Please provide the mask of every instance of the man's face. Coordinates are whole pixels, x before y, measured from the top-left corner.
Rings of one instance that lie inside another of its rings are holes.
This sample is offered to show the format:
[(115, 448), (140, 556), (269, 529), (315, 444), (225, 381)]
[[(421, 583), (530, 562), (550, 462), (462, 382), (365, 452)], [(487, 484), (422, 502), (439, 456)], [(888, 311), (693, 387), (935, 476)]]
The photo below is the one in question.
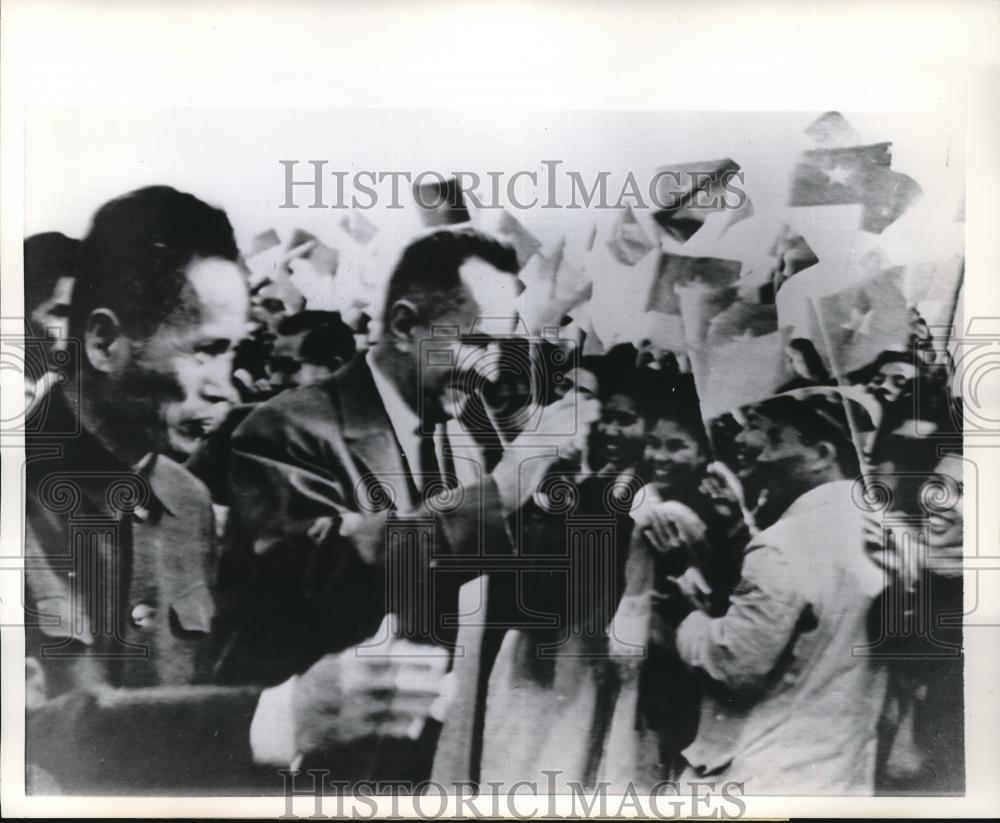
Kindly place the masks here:
[(235, 263), (219, 259), (196, 260), (188, 268), (188, 281), (178, 306), (149, 338), (132, 342), (130, 362), (114, 379), (117, 396), (135, 398), (133, 423), (143, 420), (150, 450), (170, 450), (188, 453), (206, 433), (216, 426), (238, 397), (231, 381), (233, 349), (248, 331), (248, 300), (244, 277)]
[[(609, 464), (616, 470), (623, 470), (635, 465), (641, 457), (644, 444), (644, 425), (633, 398), (623, 394), (611, 394), (602, 405), (600, 419), (594, 428), (592, 442), (595, 461)], [(595, 464), (594, 469), (603, 468)]]
[(289, 335), (277, 335), (272, 345), (271, 355), (268, 362), (269, 383), (274, 390), (278, 391), (303, 385), (300, 376), (302, 364), (299, 354), (301, 344), (305, 337), (307, 332), (303, 331), (297, 334)]
[(503, 272), (478, 258), (470, 258), (459, 269), (464, 288), (462, 300), (427, 324), (416, 328), (419, 378), (422, 392), (421, 403), (427, 404), (425, 411), (440, 412), (450, 416), (458, 416), (469, 392), (484, 381), (492, 382), (498, 374), (500, 349), (496, 341), (512, 334), (517, 324), (516, 298), (519, 292), (519, 282), (514, 275)]
[(903, 394), (909, 390), (916, 376), (916, 370), (913, 364), (909, 363), (895, 362), (884, 364), (867, 384), (866, 391), (885, 405), (889, 405), (896, 402)]
[(599, 388), (597, 376), (592, 372), (584, 368), (577, 367), (567, 372), (562, 381), (556, 382), (556, 397), (560, 399), (573, 390), (586, 397), (596, 398)]
[(71, 276), (63, 276), (58, 279), (49, 298), (34, 308), (31, 313), (31, 318), (35, 327), (50, 343), (48, 344), (53, 351), (66, 348), (70, 323), (68, 318), (74, 280)]
[(704, 456), (697, 440), (688, 432), (674, 421), (660, 418), (647, 434), (644, 455), (644, 463), (653, 482), (661, 493), (696, 485), (696, 479), (704, 465)]
[[(732, 438), (732, 449), (731, 468), (743, 484), (753, 486), (753, 476), (756, 468), (757, 458), (769, 446), (766, 432), (762, 426), (761, 418), (752, 409), (745, 412), (745, 418), (741, 427)], [(751, 490), (747, 488), (748, 496)]]
[(812, 468), (819, 455), (815, 449), (805, 444), (796, 428), (786, 423), (769, 418), (757, 411), (750, 411), (746, 416), (746, 424), (735, 440), (737, 446), (749, 460), (739, 475), (741, 480), (757, 495), (764, 492), (769, 502), (768, 508), (780, 512), (796, 498), (814, 485)]

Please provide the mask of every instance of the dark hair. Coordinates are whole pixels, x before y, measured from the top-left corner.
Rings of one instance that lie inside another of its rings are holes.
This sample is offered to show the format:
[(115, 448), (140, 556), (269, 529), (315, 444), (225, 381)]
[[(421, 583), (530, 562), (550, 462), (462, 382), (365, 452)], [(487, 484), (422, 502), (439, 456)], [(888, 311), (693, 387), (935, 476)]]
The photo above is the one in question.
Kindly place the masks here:
[(407, 299), (415, 304), (424, 320), (429, 320), (439, 316), (460, 301), (462, 284), (459, 269), (469, 259), (478, 257), (501, 271), (516, 275), (519, 269), (515, 249), (471, 228), (440, 230), (420, 238), (409, 244), (403, 252), (392, 273), (387, 290), (384, 319), (387, 324), (392, 307), (398, 300)]
[(698, 398), (692, 374), (668, 372), (648, 365), (638, 365), (640, 351), (631, 342), (614, 345), (603, 355), (595, 358), (588, 356), (581, 365), (590, 368), (598, 377), (599, 397), (603, 402), (615, 394), (630, 397), (635, 404), (637, 413), (643, 420), (648, 431), (658, 419), (671, 419), (696, 439), (703, 453), (708, 457), (712, 453), (701, 417)]
[[(826, 440), (834, 446), (839, 467), (845, 478), (854, 478), (860, 474), (858, 455), (852, 437), (843, 398), (837, 393), (818, 393), (799, 397), (781, 395), (769, 398), (750, 408), (771, 420), (796, 428), (805, 444), (811, 446)], [(852, 412), (859, 417), (867, 417), (867, 413), (861, 405), (851, 400), (847, 400), (852, 406)]]
[(188, 267), (196, 259), (219, 258), (236, 262), (239, 255), (232, 227), (224, 211), (208, 205), (192, 195), (164, 186), (153, 186), (130, 192), (103, 205), (95, 215), (89, 233), (81, 243), (78, 270), (71, 313), (71, 334), (82, 336), (84, 319), (95, 309), (106, 308), (114, 310), (127, 335), (138, 337), (150, 336), (180, 303)]
[(275, 330), (279, 335), (288, 336), (300, 334), (320, 327), (327, 323), (342, 322), (340, 313), (336, 311), (306, 309), (286, 316), (281, 319)]
[(307, 332), (299, 346), (299, 359), (306, 363), (323, 366), (333, 369), (338, 367), (352, 358), (356, 352), (356, 346), (354, 336), (350, 328), (341, 320), (338, 313), (336, 318), (320, 325)]
[(891, 349), (886, 349), (879, 353), (874, 360), (847, 375), (848, 381), (853, 384), (867, 384), (879, 371), (885, 365), (892, 363), (908, 364), (914, 366), (918, 374), (922, 371), (921, 363), (913, 351), (899, 351)]
[(614, 346), (601, 356), (589, 356), (584, 359), (598, 379), (598, 396), (603, 401), (614, 395), (623, 395), (637, 400), (642, 386), (642, 370), (637, 366), (638, 351), (632, 343), (621, 343)]
[(707, 458), (711, 458), (712, 450), (701, 414), (699, 401), (693, 378), (691, 374), (671, 375), (656, 370), (644, 369), (638, 399), (639, 412), (645, 422), (647, 431), (651, 430), (659, 419), (673, 422), (696, 440), (703, 455)]
[(821, 383), (825, 383), (830, 380), (830, 373), (812, 341), (806, 338), (794, 338), (788, 342), (788, 346), (797, 351), (802, 355), (811, 378)]
[(32, 312), (39, 306), (51, 298), (58, 280), (64, 277), (75, 277), (77, 252), (79, 247), (79, 241), (58, 232), (47, 232), (33, 235), (24, 241), (24, 315), (26, 320), (30, 321)]

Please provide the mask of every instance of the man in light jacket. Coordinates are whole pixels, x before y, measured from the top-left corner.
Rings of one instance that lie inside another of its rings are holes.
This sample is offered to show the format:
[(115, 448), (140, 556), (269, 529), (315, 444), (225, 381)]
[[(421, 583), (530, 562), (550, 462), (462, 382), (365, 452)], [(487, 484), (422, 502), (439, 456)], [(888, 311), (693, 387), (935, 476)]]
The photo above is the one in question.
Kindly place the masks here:
[(694, 610), (680, 623), (676, 637), (678, 653), (689, 667), (707, 676), (698, 735), (684, 753), (688, 765), (681, 780), (742, 781), (745, 794), (871, 794), (873, 790), (877, 722), (884, 698), (886, 677), (882, 664), (866, 653), (868, 609), (885, 584), (883, 574), (866, 556), (863, 540), (863, 512), (851, 495), (858, 468), (841, 400), (834, 395), (816, 395), (804, 398), (778, 397), (762, 402), (749, 416), (740, 444), (757, 455), (754, 472), (768, 496), (757, 521), (762, 529), (746, 547), (741, 579), (724, 616), (715, 618)]

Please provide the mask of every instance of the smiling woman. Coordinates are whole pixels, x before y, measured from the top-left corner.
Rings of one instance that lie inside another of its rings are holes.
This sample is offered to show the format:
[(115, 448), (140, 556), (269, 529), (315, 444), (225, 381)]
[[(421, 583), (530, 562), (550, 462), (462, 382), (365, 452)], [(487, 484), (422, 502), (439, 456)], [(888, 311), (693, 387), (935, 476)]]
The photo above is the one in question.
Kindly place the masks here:
[[(960, 444), (944, 443), (944, 454), (920, 489), (920, 504), (924, 517), (926, 547), (915, 556), (916, 568), (911, 570), (903, 564), (870, 616), (874, 647), (881, 654), (894, 656), (895, 664), (890, 670), (890, 688), (882, 720), (883, 731), (878, 764), (880, 785), (885, 793), (956, 794), (963, 790), (964, 774), (963, 613), (964, 494), (963, 463)], [(907, 556), (901, 549), (896, 563), (904, 564)], [(918, 539), (910, 543), (920, 547)]]
[(949, 577), (961, 577), (962, 571), (964, 532), (964, 505), (963, 461), (960, 453), (951, 453), (942, 457), (933, 474), (925, 483), (922, 492), (922, 504), (927, 514), (929, 555), (928, 560), (929, 568), (937, 574)]

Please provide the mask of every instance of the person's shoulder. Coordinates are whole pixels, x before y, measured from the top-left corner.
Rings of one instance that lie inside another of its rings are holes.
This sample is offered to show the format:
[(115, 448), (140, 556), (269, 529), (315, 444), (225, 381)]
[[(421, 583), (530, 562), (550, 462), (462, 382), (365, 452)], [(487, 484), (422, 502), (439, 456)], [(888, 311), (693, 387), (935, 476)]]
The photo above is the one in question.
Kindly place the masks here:
[(798, 499), (775, 525), (783, 530), (809, 534), (822, 545), (831, 538), (838, 539), (860, 528), (862, 514), (866, 509), (863, 486), (852, 480), (836, 480), (818, 486)]
[(234, 429), (234, 437), (238, 438), (246, 435), (273, 432), (282, 425), (298, 425), (317, 418), (329, 419), (336, 405), (336, 398), (339, 393), (337, 374), (317, 384), (285, 390), (272, 398), (256, 405), (253, 409), (248, 411)]
[[(197, 504), (207, 509), (211, 504), (211, 495), (206, 485), (187, 468), (166, 455), (161, 454), (156, 456), (156, 461), (150, 477), (150, 484), (157, 495), (183, 501), (186, 505)], [(169, 500), (163, 500), (169, 505)]]
[(215, 431), (228, 437), (261, 403), (241, 403), (232, 407), (227, 413), (222, 422)]
[(776, 553), (800, 557), (812, 548), (819, 552), (825, 552), (831, 543), (842, 542), (846, 537), (860, 530), (862, 511), (854, 494), (854, 482), (847, 480), (823, 484), (799, 498), (777, 521), (754, 536), (747, 545), (747, 553), (766, 546)]

